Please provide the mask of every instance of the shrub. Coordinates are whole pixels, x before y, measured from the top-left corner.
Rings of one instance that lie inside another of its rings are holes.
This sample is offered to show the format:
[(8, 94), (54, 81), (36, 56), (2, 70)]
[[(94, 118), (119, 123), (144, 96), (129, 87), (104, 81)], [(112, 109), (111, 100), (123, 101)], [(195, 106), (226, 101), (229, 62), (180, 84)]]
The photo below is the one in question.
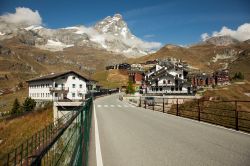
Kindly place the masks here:
[(26, 111), (31, 111), (35, 108), (36, 104), (35, 100), (30, 98), (31, 97), (27, 97), (24, 102), (23, 105), (23, 110)]
[(237, 71), (233, 77), (234, 80), (244, 80), (244, 75), (240, 72), (237, 73)]
[(135, 89), (132, 82), (130, 81), (129, 80), (128, 85), (126, 91), (127, 94), (134, 94), (135, 93)]
[(21, 108), (20, 105), (20, 104), (17, 98), (14, 100), (14, 102), (11, 110), (11, 114), (15, 114), (21, 112), (21, 109), (19, 108)]

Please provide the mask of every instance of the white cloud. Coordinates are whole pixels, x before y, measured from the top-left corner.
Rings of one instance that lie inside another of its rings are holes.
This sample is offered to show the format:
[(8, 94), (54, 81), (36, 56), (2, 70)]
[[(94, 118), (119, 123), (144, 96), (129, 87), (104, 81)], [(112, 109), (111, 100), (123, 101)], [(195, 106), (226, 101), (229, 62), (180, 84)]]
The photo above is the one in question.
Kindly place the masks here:
[(42, 24), (42, 19), (38, 11), (32, 11), (31, 9), (23, 7), (17, 7), (15, 13), (7, 13), (1, 16), (0, 17), (3, 21), (10, 23), (19, 24), (35, 25), (39, 25)]
[(209, 37), (208, 33), (203, 33), (201, 36), (202, 40), (204, 41), (209, 38)]
[(246, 23), (241, 25), (235, 30), (231, 29), (225, 26), (223, 26), (221, 30), (219, 32), (215, 31), (210, 35), (207, 33), (203, 33), (201, 36), (201, 37), (203, 41), (209, 38), (209, 37), (224, 36), (230, 36), (240, 41), (244, 41), (250, 39), (250, 23)]
[(128, 45), (132, 47), (136, 47), (144, 50), (154, 50), (159, 48), (163, 45), (161, 43), (157, 42), (147, 42), (142, 40), (138, 38), (135, 38), (131, 39), (127, 39), (123, 41)]

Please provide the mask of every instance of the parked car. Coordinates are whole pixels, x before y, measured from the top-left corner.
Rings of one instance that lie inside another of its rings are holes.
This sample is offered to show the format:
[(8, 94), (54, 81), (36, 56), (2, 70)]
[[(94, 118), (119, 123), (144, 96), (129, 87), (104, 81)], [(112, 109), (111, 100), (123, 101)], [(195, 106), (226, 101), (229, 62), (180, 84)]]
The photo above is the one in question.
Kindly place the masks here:
[(150, 106), (155, 105), (155, 101), (154, 97), (146, 97), (145, 99), (145, 103)]

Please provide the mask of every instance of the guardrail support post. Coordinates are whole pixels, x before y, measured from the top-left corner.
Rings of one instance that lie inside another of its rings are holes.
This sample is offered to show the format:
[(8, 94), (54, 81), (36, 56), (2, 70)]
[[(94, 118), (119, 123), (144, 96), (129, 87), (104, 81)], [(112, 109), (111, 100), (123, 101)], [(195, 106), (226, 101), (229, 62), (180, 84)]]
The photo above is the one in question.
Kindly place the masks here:
[(165, 106), (164, 101), (164, 97), (163, 100), (163, 114), (165, 110), (164, 111), (165, 107), (164, 109)]
[(176, 116), (179, 116), (179, 110), (178, 101), (178, 97), (177, 99), (176, 112)]
[(238, 114), (237, 105), (237, 101), (235, 101), (235, 129), (238, 130), (239, 130), (238, 123)]
[(198, 121), (200, 121), (200, 100), (198, 98)]

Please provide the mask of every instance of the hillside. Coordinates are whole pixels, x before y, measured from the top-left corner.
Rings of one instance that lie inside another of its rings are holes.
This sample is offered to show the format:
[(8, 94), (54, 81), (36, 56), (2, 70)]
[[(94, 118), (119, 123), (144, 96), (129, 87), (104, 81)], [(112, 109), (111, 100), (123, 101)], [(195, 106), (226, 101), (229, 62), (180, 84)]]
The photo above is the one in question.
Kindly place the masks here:
[(124, 56), (116, 54), (100, 49), (96, 49), (88, 47), (74, 47), (68, 48), (63, 51), (52, 52), (50, 51), (44, 50), (22, 43), (18, 37), (14, 37), (0, 42), (0, 89), (5, 88), (11, 88), (15, 87), (18, 83), (23, 82), (33, 77), (38, 76), (42, 74), (47, 74), (53, 72), (60, 72), (66, 70), (74, 70), (88, 77), (90, 73), (97, 71), (101, 71), (105, 69), (105, 66), (109, 64), (122, 62), (125, 58)]
[[(135, 59), (129, 59), (128, 62), (133, 63), (144, 62), (150, 60), (158, 59), (175, 58), (187, 62), (190, 67), (194, 69), (200, 70), (206, 72), (212, 72), (217, 69), (228, 68), (232, 69), (232, 72), (243, 70), (246, 72), (248, 69), (250, 72), (250, 62), (244, 55), (249, 53), (250, 45), (246, 42), (241, 42), (243, 43), (229, 45), (225, 46), (218, 46), (211, 44), (200, 44), (189, 47), (183, 47), (172, 45), (167, 45), (165, 46), (155, 53), (142, 57)], [(245, 63), (242, 67), (241, 63)], [(244, 65), (244, 70), (243, 68)]]
[(107, 88), (115, 88), (120, 87), (126, 85), (127, 85), (128, 79), (128, 75), (127, 71), (123, 70), (110, 70), (106, 71), (101, 71), (94, 74), (93, 77), (94, 79), (99, 81), (99, 84)]

